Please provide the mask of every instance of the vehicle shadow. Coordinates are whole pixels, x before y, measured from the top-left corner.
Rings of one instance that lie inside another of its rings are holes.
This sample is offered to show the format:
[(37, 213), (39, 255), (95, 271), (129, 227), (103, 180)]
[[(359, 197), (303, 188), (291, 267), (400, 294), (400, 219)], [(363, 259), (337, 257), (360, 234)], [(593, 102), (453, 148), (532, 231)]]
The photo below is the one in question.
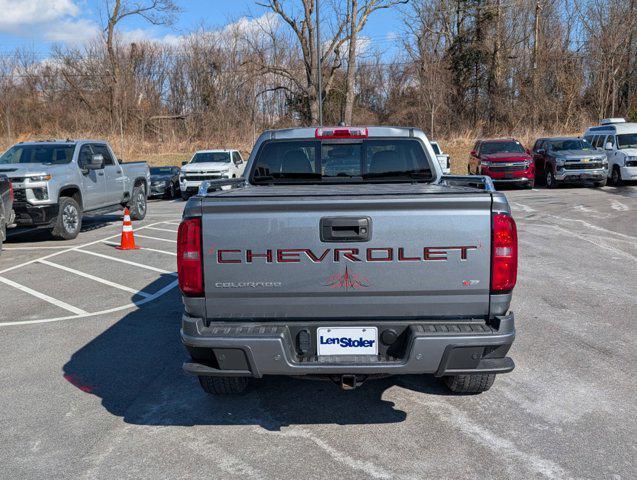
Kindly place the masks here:
[[(75, 386), (80, 394), (90, 394), (101, 398), (102, 405), (109, 413), (123, 418), (126, 423), (161, 426), (226, 425), (257, 425), (274, 432), (284, 426), (304, 424), (362, 424), (397, 423), (406, 420), (406, 412), (395, 408), (395, 404), (382, 398), (387, 389), (397, 386), (431, 394), (448, 394), (432, 376), (392, 377), (367, 381), (364, 385), (352, 391), (344, 391), (331, 382), (283, 377), (268, 377), (254, 381), (247, 393), (237, 396), (211, 396), (202, 391), (196, 378), (185, 374), (181, 364), (189, 358), (179, 339), (180, 318), (182, 307), (178, 290), (174, 289), (158, 300), (130, 313), (73, 354), (63, 368), (64, 378)], [(151, 283), (146, 290), (156, 290)]]
[[(52, 241), (53, 239), (49, 228), (18, 227), (17, 228), (8, 230), (6, 243), (41, 242)], [(107, 227), (122, 221), (122, 215), (109, 214), (105, 215), (90, 217), (85, 217), (82, 222), (81, 233), (97, 230)]]

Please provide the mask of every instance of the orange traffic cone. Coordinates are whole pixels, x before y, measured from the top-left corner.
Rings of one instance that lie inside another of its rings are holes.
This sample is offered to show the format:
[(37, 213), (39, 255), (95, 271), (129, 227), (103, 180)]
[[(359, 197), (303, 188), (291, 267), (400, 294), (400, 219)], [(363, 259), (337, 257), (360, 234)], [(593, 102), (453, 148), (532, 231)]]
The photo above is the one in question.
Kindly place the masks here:
[(117, 249), (122, 250), (129, 250), (140, 249), (135, 244), (134, 236), (131, 219), (130, 218), (130, 212), (127, 207), (124, 211), (124, 216), (122, 232), (120, 246), (116, 247)]

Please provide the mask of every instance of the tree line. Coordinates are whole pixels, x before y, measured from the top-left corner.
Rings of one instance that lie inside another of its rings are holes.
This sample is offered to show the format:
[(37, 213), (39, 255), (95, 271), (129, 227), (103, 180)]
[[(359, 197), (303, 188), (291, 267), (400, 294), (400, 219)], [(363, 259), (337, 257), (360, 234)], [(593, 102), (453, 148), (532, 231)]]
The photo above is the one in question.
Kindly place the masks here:
[[(170, 0), (105, 1), (106, 20), (102, 36), (80, 46), (56, 46), (45, 55), (22, 49), (0, 56), (0, 128), (8, 141), (24, 135), (106, 135), (143, 142), (208, 142), (249, 144), (265, 128), (317, 124), (319, 90), (323, 98), (324, 123), (413, 125), (442, 138), (469, 131), (484, 135), (531, 131), (580, 131), (583, 126), (610, 116), (637, 117), (637, 0), (320, 0), (320, 25), (316, 21), (316, 0), (265, 0), (257, 3), (267, 11), (263, 16), (233, 22), (219, 29), (198, 29), (169, 41), (127, 41), (123, 27), (127, 18), (136, 16), (156, 25), (170, 25), (180, 14), (178, 6)], [(367, 37), (364, 30), (368, 20), (384, 9), (398, 9), (402, 20), (381, 36)]]

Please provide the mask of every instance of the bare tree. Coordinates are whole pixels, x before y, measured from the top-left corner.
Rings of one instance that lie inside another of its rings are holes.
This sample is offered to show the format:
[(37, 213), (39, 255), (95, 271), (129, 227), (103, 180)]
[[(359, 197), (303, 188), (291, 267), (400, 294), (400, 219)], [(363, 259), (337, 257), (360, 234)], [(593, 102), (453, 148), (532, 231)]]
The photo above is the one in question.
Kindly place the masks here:
[[(340, 50), (348, 38), (344, 32), (347, 26), (347, 17), (336, 11), (333, 17), (334, 24), (325, 48), (318, 49), (316, 38), (316, 24), (313, 16), (314, 12), (314, 0), (302, 0), (287, 2), (285, 6), (280, 0), (270, 0), (266, 3), (258, 3), (274, 12), (291, 28), (300, 48), (304, 75), (303, 81), (299, 83), (297, 73), (293, 66), (273, 65), (264, 65), (264, 70), (270, 73), (274, 73), (285, 78), (300, 87), (303, 98), (308, 105), (308, 116), (306, 120), (310, 123), (316, 123), (318, 119), (318, 51), (321, 50), (321, 65), (327, 65), (326, 72), (322, 71), (323, 84), (324, 98), (328, 96), (333, 84), (336, 70), (341, 67), (341, 55)], [(302, 12), (296, 13), (297, 9)]]
[(172, 0), (104, 0), (104, 6), (107, 16), (107, 20), (105, 30), (106, 38), (105, 38), (110, 67), (110, 80), (109, 91), (111, 114), (111, 119), (118, 124), (121, 133), (123, 134), (123, 115), (121, 102), (124, 92), (121, 88), (121, 67), (116, 46), (116, 30), (120, 23), (127, 18), (137, 16), (142, 18), (153, 25), (167, 25), (172, 23), (179, 9)]
[(355, 81), (358, 35), (366, 24), (371, 14), (379, 10), (395, 7), (401, 4), (406, 4), (410, 0), (347, 0), (348, 4), (347, 18), (346, 18), (349, 30), (347, 35), (348, 43), (348, 55), (346, 79), (345, 92), (345, 97), (344, 122), (349, 125), (353, 120), (353, 112), (355, 96)]

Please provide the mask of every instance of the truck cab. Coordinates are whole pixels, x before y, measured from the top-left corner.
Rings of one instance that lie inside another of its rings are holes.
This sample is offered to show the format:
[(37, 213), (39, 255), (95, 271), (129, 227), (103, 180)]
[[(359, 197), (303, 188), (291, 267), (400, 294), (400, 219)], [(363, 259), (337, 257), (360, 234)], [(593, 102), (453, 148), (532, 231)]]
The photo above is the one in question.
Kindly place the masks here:
[(612, 184), (618, 186), (627, 181), (637, 181), (637, 123), (630, 123), (622, 118), (611, 118), (602, 120), (600, 126), (589, 127), (583, 136), (595, 149), (605, 153), (608, 161), (608, 174)]

